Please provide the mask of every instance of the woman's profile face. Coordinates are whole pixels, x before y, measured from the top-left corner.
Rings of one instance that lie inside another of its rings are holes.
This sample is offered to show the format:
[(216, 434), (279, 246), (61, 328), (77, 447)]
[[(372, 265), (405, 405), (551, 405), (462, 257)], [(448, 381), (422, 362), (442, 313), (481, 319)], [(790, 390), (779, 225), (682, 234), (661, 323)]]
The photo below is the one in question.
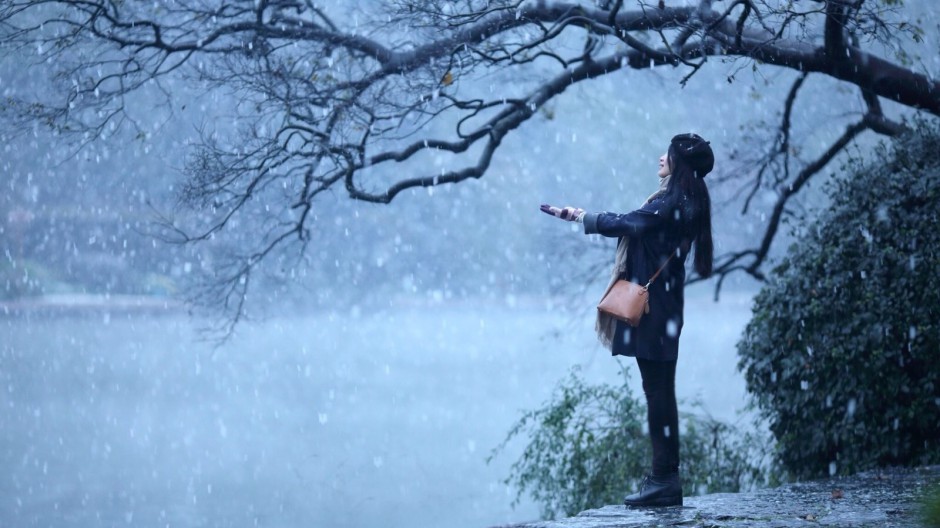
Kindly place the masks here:
[(671, 169), (667, 153), (662, 155), (659, 160), (659, 169), (657, 175), (661, 178), (665, 178), (671, 174)]

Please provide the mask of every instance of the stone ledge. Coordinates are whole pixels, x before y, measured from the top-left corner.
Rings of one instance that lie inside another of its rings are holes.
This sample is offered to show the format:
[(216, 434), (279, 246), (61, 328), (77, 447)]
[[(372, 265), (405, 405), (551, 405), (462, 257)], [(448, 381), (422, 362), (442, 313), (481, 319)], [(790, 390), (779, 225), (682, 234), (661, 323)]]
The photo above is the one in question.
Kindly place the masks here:
[(720, 493), (686, 498), (683, 507), (631, 510), (619, 505), (590, 510), (565, 519), (508, 525), (500, 528), (638, 528), (675, 526), (709, 528), (768, 527), (807, 527), (816, 526), (856, 528), (867, 527), (922, 528), (920, 500), (928, 487), (940, 482), (940, 465), (910, 469), (890, 469), (863, 473), (853, 476), (790, 484), (776, 488), (744, 493)]

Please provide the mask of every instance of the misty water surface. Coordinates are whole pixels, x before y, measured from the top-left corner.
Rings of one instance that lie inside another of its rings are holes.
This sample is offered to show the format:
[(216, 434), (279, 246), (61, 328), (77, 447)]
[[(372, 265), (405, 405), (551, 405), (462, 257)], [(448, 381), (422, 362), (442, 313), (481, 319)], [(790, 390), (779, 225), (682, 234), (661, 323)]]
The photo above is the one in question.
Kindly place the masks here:
[[(538, 406), (573, 365), (580, 364), (590, 382), (617, 382), (617, 363), (595, 344), (588, 317), (549, 311), (547, 303), (519, 302), (513, 306), (468, 303), (399, 307), (374, 314), (337, 313), (278, 319), (242, 327), (233, 341), (217, 351), (198, 341), (194, 323), (182, 316), (128, 319), (119, 315), (58, 318), (4, 318), (0, 373), (3, 389), (0, 410), (0, 518), (3, 526), (238, 526), (355, 527), (388, 526), (477, 528), (538, 518), (537, 506), (526, 500), (512, 509), (513, 491), (501, 482), (522, 445), (517, 443), (489, 466), (483, 461), (523, 410)], [(749, 297), (731, 295), (715, 306), (704, 289), (691, 289), (678, 376), (679, 397), (699, 397), (714, 416), (733, 421), (744, 400), (743, 380), (736, 372), (733, 345), (748, 316)], [(640, 395), (638, 375), (633, 375), (634, 393)]]

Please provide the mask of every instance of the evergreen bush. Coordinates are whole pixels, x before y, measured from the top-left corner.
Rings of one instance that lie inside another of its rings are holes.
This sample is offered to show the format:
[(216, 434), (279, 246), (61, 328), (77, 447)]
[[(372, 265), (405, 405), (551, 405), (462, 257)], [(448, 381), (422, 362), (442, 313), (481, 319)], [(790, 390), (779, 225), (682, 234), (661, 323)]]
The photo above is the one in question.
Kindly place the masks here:
[(935, 123), (915, 122), (911, 132), (873, 150), (867, 160), (851, 159), (828, 188), (831, 206), (806, 227), (756, 298), (752, 317), (738, 346), (740, 368), (745, 374), (748, 390), (779, 444), (775, 457), (791, 478), (809, 478), (838, 473), (849, 474), (874, 467), (940, 463), (940, 131)]

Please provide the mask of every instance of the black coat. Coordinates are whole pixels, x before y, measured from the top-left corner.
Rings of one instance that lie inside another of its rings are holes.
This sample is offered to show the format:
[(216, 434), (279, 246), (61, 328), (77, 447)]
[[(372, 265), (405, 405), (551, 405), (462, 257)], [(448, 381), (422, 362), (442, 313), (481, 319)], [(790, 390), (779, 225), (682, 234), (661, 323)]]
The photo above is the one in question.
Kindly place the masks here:
[(695, 215), (688, 208), (668, 204), (667, 199), (660, 195), (637, 210), (625, 214), (605, 213), (587, 213), (584, 218), (585, 233), (598, 233), (606, 237), (628, 237), (628, 259), (626, 273), (620, 277), (643, 286), (667, 259), (671, 253), (675, 255), (649, 289), (649, 313), (644, 315), (636, 328), (618, 320), (612, 346), (612, 354), (638, 357), (643, 359), (667, 361), (677, 360), (678, 342), (683, 325), (685, 264)]

